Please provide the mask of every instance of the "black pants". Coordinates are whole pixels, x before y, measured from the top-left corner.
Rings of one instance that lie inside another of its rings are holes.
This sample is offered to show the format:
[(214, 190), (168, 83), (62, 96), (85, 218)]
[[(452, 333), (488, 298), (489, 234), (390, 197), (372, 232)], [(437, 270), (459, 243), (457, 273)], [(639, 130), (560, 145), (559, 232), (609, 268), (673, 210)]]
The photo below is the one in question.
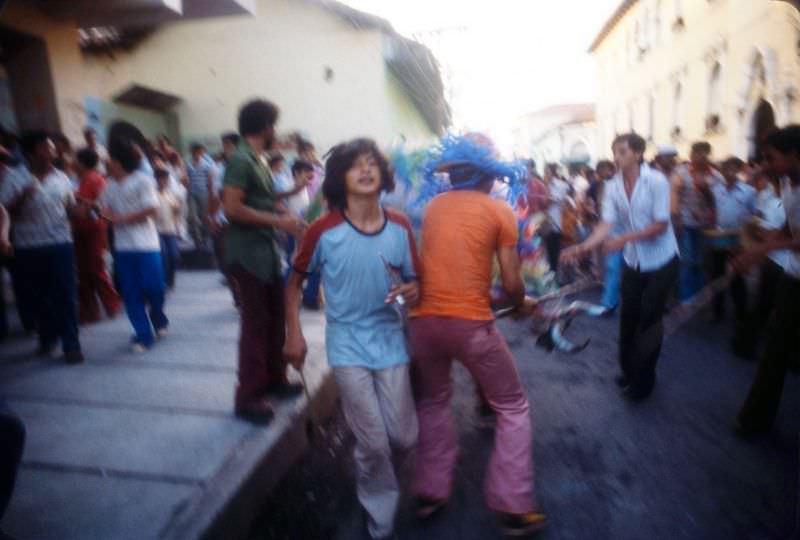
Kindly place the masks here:
[(748, 314), (743, 324), (738, 328), (733, 340), (733, 347), (736, 353), (745, 356), (753, 356), (756, 350), (761, 337), (771, 317), (775, 303), (778, 286), (784, 273), (783, 267), (768, 258), (761, 268), (758, 289), (755, 296), (752, 309)]
[(0, 402), (0, 520), (1, 520), (9, 504), (14, 487), (25, 441), (25, 427), (21, 420)]
[(679, 269), (679, 261), (677, 256), (668, 263), (655, 271), (643, 272), (624, 265), (621, 284), (621, 303), (619, 349), (619, 360), (622, 373), (629, 384), (632, 395), (643, 398), (648, 396), (654, 387), (656, 366), (663, 340), (663, 329), (662, 320), (667, 299), (675, 284)]
[(544, 235), (544, 239), (548, 263), (551, 269), (557, 276), (558, 274), (559, 261), (561, 248), (561, 230), (554, 230)]
[[(736, 320), (740, 322), (746, 318), (747, 312), (747, 288), (744, 279), (741, 275), (737, 274), (731, 283), (729, 290), (734, 306)], [(715, 250), (710, 252), (712, 280), (726, 275), (725, 274), (728, 263), (732, 256), (732, 252), (725, 250)], [(725, 312), (725, 297), (726, 291), (721, 291), (714, 296), (713, 305), (714, 314), (716, 319), (723, 319)]]
[(754, 379), (745, 402), (739, 414), (739, 422), (745, 430), (753, 432), (768, 432), (772, 427), (776, 418), (783, 389), (786, 372), (792, 362), (797, 362), (800, 349), (800, 280), (784, 274), (778, 283), (775, 299), (774, 323), (768, 335), (765, 353), (761, 356)]
[(2, 256), (0, 256), (0, 344), (8, 337), (9, 329), (8, 317), (6, 312), (7, 308), (3, 280), (3, 269), (8, 265), (8, 261), (4, 260)]

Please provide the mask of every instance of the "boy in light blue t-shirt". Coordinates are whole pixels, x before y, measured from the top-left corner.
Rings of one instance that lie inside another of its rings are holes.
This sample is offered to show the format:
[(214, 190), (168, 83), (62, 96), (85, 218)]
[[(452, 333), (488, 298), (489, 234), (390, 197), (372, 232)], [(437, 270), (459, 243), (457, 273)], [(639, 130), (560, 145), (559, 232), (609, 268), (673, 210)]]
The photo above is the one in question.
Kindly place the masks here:
[(414, 305), (419, 297), (417, 252), (411, 227), (405, 215), (380, 207), (380, 193), (394, 189), (393, 177), (386, 159), (371, 140), (357, 139), (333, 148), (327, 161), (323, 191), (332, 211), (316, 221), (306, 233), (296, 256), (286, 290), (287, 337), (284, 352), (288, 361), (298, 369), (302, 369), (306, 348), (299, 319), (301, 287), (305, 275), (320, 269), (326, 296), (326, 350), (339, 390), (346, 419), (356, 438), (355, 456), (358, 473), (358, 497), (368, 516), (367, 530), (374, 539), (391, 536), (400, 493), (391, 458), (391, 446), (402, 452), (412, 449), (417, 437), (417, 423), (409, 378), (409, 356), (404, 335), (403, 318), (397, 304)]

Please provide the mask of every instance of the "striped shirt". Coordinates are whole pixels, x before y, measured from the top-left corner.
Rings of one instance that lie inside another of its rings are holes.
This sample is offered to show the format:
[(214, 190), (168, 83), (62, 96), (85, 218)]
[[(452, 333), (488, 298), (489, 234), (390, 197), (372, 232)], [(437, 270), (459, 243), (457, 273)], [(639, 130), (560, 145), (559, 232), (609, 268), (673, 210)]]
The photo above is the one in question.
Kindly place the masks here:
[(694, 172), (691, 163), (677, 168), (675, 174), (681, 179), (681, 183), (679, 191), (679, 211), (682, 225), (686, 227), (702, 227), (712, 225), (706, 221), (709, 208), (708, 202), (703, 194), (694, 186), (693, 174), (703, 175), (700, 181), (710, 187), (720, 182), (724, 183), (724, 179), (720, 173), (714, 169), (710, 169), (708, 173), (704, 174)]
[(191, 193), (199, 196), (208, 197), (208, 192), (209, 174), (213, 178), (216, 168), (210, 157), (204, 154), (196, 164), (191, 157), (186, 163), (186, 168), (189, 181), (189, 188)]
[(606, 184), (602, 209), (602, 220), (623, 234), (640, 231), (656, 223), (666, 222), (668, 226), (665, 231), (656, 237), (627, 243), (623, 252), (624, 260), (629, 267), (646, 272), (657, 270), (671, 261), (678, 253), (678, 246), (671, 222), (670, 211), (670, 185), (663, 174), (643, 163), (630, 200), (627, 197), (621, 172)]
[(72, 243), (71, 226), (67, 216), (67, 207), (74, 205), (76, 200), (70, 180), (63, 172), (53, 168), (41, 182), (24, 168), (15, 169), (7, 168), (3, 172), (0, 181), (0, 204), (10, 205), (30, 187), (34, 187), (34, 191), (22, 205), (13, 220), (12, 235), (15, 248), (35, 248), (54, 245)]

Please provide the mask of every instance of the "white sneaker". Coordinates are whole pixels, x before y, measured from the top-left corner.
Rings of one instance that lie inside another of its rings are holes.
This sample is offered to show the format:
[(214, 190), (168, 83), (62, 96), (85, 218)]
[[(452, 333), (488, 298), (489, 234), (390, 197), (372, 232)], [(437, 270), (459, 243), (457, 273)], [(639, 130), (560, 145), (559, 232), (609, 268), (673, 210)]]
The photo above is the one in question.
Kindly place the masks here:
[(131, 346), (131, 352), (135, 354), (141, 354), (147, 352), (147, 348), (143, 345), (140, 343), (133, 343)]
[(168, 334), (168, 330), (165, 326), (165, 328), (158, 329), (156, 333), (156, 337), (159, 339), (164, 339)]

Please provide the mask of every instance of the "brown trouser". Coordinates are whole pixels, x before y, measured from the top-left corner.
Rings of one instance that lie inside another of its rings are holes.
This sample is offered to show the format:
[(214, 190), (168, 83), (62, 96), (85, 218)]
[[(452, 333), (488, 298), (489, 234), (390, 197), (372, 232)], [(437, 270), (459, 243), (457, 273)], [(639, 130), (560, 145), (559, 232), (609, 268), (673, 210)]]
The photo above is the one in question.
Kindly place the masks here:
[(229, 274), (237, 283), (241, 296), (241, 327), (239, 349), (238, 384), (235, 399), (237, 407), (244, 407), (263, 398), (268, 386), (283, 384), (287, 383), (286, 371), (287, 365), (282, 353), (285, 337), (285, 325), (283, 285), (278, 276), (271, 283), (260, 279), (239, 265), (232, 265), (229, 270)]

